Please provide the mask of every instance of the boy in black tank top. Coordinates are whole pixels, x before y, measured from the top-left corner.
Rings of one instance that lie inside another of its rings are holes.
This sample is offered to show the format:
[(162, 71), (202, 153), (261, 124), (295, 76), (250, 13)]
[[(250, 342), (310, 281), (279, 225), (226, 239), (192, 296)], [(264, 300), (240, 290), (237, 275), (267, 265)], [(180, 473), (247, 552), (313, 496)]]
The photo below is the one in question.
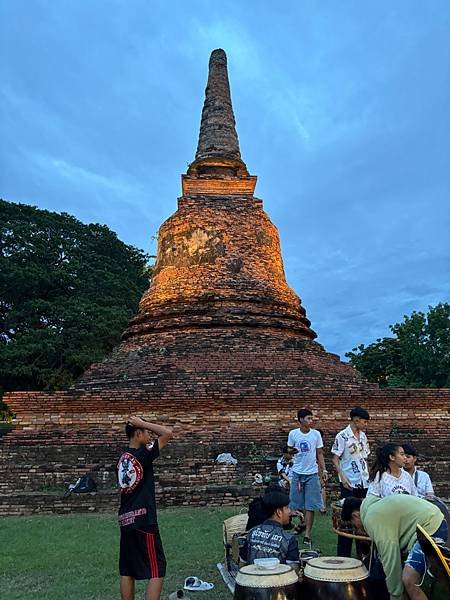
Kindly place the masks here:
[[(159, 456), (160, 452), (172, 437), (172, 430), (166, 427), (147, 422), (138, 417), (130, 417), (125, 429), (129, 442), (129, 447), (122, 454), (117, 464), (117, 478), (121, 495), (118, 519), (121, 533), (119, 569), (121, 578), (120, 587), (122, 600), (134, 600), (135, 580), (149, 580), (146, 592), (146, 600), (159, 600), (166, 570), (166, 562), (157, 523), (153, 461)], [(157, 440), (151, 441), (150, 433), (157, 436)]]

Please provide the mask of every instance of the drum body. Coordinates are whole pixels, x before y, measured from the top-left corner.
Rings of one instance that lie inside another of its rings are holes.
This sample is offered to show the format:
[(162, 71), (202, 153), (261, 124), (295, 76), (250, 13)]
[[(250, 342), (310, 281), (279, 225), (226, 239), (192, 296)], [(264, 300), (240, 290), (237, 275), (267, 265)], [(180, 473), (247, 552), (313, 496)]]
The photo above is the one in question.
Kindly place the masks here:
[(240, 545), (244, 540), (240, 539), (245, 532), (245, 529), (248, 518), (248, 514), (239, 514), (225, 520), (223, 524), (223, 539), (225, 551), (225, 563), (226, 567), (229, 572), (236, 572), (239, 564), (239, 549)]
[(236, 576), (234, 600), (296, 600), (300, 598), (298, 576), (292, 568), (284, 564), (280, 564), (274, 569), (267, 570), (259, 568), (255, 565), (247, 565), (241, 568)]
[(302, 592), (303, 597), (309, 600), (375, 600), (375, 596), (371, 592), (367, 569), (363, 565), (361, 561), (352, 558), (336, 557), (318, 557), (310, 560), (305, 567)]
[(237, 534), (241, 535), (245, 533), (248, 516), (247, 514), (241, 514), (233, 516), (227, 519), (223, 522), (223, 537), (224, 545), (231, 545), (233, 537)]

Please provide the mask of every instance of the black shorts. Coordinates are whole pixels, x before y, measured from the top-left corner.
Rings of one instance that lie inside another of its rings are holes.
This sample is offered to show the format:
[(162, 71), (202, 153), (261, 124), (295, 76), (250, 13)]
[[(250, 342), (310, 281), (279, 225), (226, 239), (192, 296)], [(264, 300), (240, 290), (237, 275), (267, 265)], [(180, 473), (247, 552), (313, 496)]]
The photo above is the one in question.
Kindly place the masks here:
[(164, 577), (166, 572), (166, 561), (160, 536), (158, 532), (147, 532), (135, 529), (129, 531), (121, 532), (120, 545), (119, 572), (121, 576), (130, 576), (137, 580), (146, 580)]

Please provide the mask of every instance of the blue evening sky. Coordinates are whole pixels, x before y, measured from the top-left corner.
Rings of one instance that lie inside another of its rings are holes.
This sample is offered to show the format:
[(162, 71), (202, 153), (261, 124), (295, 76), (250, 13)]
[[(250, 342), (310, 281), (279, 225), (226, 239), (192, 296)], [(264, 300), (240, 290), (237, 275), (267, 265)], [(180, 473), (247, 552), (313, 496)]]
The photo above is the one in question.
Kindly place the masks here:
[(446, 0), (309, 1), (93, 0), (0, 0), (1, 105), (1, 156), (0, 195), (6, 199), (73, 214), (84, 222), (104, 222), (125, 241), (155, 253), (154, 237), (161, 223), (176, 210), (176, 199), (180, 194), (180, 175), (194, 157), (210, 52), (219, 46), (227, 51), (232, 94), (242, 155), (251, 173), (259, 176), (256, 192), (279, 231), (288, 282), (302, 299), (320, 341), (329, 350), (342, 355), (356, 345), (389, 334), (388, 326), (414, 310), (426, 310), (429, 304), (449, 300), (450, 93), (450, 3)]

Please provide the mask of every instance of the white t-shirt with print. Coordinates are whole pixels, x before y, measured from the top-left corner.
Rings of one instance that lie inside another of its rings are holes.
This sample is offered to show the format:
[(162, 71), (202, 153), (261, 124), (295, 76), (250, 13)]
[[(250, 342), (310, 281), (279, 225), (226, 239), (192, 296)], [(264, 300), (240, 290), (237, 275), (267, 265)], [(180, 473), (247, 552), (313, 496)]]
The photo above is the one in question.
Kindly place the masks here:
[(322, 437), (318, 431), (314, 429), (310, 429), (308, 433), (303, 433), (297, 428), (290, 431), (288, 437), (288, 446), (296, 448), (298, 451), (293, 458), (293, 465), (292, 470), (298, 474), (314, 474), (318, 473), (318, 467), (316, 455), (316, 450), (324, 447)]
[(417, 489), (417, 493), (419, 497), (424, 497), (427, 495), (434, 495), (434, 491), (431, 480), (429, 474), (422, 470), (416, 469), (415, 470), (412, 477)]
[[(370, 454), (370, 450), (366, 434), (360, 431), (359, 438), (354, 434), (350, 425), (337, 434), (331, 450), (331, 452), (340, 458), (340, 465), (341, 469), (348, 479), (353, 488), (367, 488), (369, 484), (369, 475), (367, 463), (367, 458)], [(339, 474), (339, 479), (341, 482), (341, 477)]]
[(417, 489), (411, 476), (402, 468), (398, 478), (387, 472), (382, 473), (381, 482), (378, 473), (373, 481), (369, 483), (368, 494), (374, 495), (382, 498), (396, 494), (407, 494), (417, 496)]

